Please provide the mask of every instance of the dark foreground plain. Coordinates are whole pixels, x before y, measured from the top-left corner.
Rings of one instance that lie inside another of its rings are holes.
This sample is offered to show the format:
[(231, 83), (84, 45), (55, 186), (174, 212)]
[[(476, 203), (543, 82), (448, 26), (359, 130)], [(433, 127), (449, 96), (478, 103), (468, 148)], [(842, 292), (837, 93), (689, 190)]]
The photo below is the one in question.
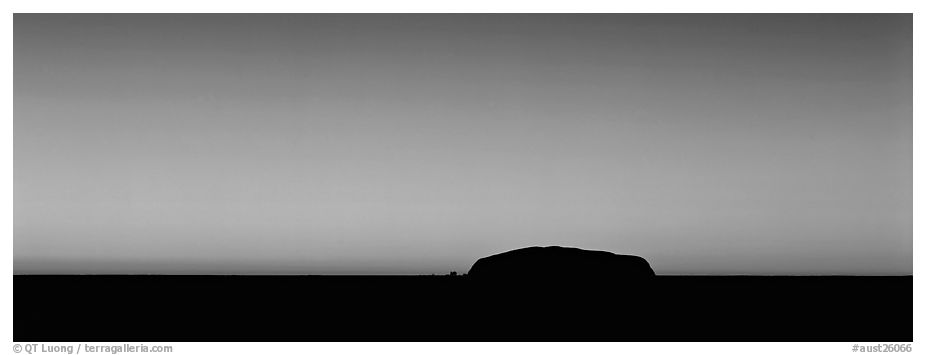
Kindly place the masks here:
[(630, 284), (603, 280), (595, 284), (559, 282), (547, 284), (490, 283), (467, 276), (297, 276), (15, 275), (14, 280), (14, 342), (81, 341), (809, 341), (912, 342), (913, 277), (658, 276), (647, 282)]

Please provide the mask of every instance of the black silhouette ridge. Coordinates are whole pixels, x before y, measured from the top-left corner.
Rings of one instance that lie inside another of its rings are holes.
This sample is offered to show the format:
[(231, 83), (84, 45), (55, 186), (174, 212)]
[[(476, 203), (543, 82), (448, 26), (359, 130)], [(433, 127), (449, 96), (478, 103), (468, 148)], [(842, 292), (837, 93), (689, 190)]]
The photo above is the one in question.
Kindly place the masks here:
[(482, 258), (476, 261), (467, 275), (476, 279), (518, 281), (529, 281), (536, 280), (564, 282), (575, 282), (592, 280), (599, 282), (610, 280), (637, 281), (644, 281), (655, 277), (655, 273), (644, 258), (633, 255), (622, 255), (604, 251), (555, 246), (541, 247), (536, 246), (514, 250)]

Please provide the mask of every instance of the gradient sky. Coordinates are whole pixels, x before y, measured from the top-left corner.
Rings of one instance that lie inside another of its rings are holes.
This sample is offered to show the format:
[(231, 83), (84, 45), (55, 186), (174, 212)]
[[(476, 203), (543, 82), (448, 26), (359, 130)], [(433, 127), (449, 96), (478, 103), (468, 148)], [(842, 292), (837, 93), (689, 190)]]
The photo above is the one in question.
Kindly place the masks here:
[(912, 15), (667, 15), (552, 14), (366, 15), (15, 14), (14, 19), (14, 273), (230, 273), (415, 274), (465, 272), (479, 257), (531, 245), (562, 245), (644, 256), (660, 274), (912, 274)]

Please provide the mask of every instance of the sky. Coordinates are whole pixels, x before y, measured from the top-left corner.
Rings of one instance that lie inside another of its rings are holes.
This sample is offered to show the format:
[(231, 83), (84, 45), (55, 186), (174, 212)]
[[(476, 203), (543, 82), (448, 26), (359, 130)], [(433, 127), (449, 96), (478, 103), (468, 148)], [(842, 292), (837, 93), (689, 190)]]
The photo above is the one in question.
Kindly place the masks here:
[(478, 258), (527, 246), (561, 245), (643, 256), (658, 274), (826, 274), (883, 275), (912, 274), (912, 14), (697, 14), (14, 14), (14, 273), (316, 274), (438, 274), (467, 271)]

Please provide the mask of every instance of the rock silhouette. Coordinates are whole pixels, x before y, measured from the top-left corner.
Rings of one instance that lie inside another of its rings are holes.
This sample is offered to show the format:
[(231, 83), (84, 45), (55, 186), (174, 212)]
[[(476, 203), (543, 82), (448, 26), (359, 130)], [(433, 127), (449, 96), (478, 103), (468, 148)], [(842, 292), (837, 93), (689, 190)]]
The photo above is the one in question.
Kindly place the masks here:
[(475, 279), (494, 280), (525, 281), (537, 280), (565, 282), (569, 281), (594, 280), (598, 282), (611, 279), (630, 281), (644, 281), (652, 278), (656, 275), (646, 260), (639, 256), (614, 254), (609, 252), (565, 247), (552, 246), (548, 247), (530, 247), (510, 251), (478, 259), (467, 274)]

